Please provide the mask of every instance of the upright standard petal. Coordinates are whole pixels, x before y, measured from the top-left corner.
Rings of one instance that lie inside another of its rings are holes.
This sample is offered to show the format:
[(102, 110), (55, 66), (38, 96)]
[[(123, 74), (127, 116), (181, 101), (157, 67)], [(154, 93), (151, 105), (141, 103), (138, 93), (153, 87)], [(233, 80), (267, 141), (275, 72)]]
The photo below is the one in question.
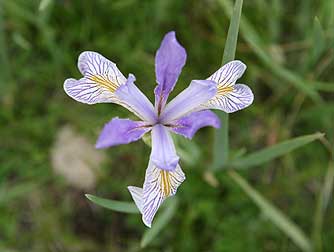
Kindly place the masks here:
[(74, 99), (80, 102), (88, 104), (103, 103), (109, 102), (118, 103), (118, 100), (114, 94), (117, 89), (126, 82), (126, 79), (116, 66), (116, 64), (110, 61), (101, 55), (95, 52), (86, 51), (80, 54), (78, 61), (78, 67), (80, 71), (84, 76), (84, 77), (78, 80), (70, 78), (64, 81), (64, 89), (67, 94)]
[(137, 87), (134, 83), (135, 77), (131, 74), (130, 74), (126, 83), (118, 88), (115, 93), (116, 97), (121, 101), (121, 105), (127, 108), (134, 113), (140, 118), (152, 124), (156, 123), (157, 117), (152, 104), (148, 99)]
[(179, 161), (179, 157), (177, 156), (173, 140), (168, 129), (164, 125), (158, 124), (152, 127), (152, 150), (150, 158), (153, 164), (163, 170), (171, 171), (175, 169)]
[(209, 110), (204, 110), (206, 111), (202, 111), (194, 112), (177, 120), (172, 122), (170, 127), (173, 132), (182, 135), (187, 138), (191, 139), (200, 128), (204, 127), (211, 126), (215, 128), (219, 128), (220, 126), (220, 121), (217, 115)]
[(146, 171), (145, 179), (143, 189), (133, 186), (129, 186), (128, 188), (135, 203), (142, 214), (142, 220), (146, 226), (150, 227), (154, 217), (160, 206), (165, 199), (176, 194), (178, 188), (185, 179), (185, 175), (182, 170), (178, 164), (174, 171), (170, 171), (162, 170), (158, 168), (151, 162), (150, 162)]
[(151, 126), (144, 122), (138, 121), (134, 121), (127, 119), (114, 118), (105, 125), (100, 135), (96, 144), (96, 148), (105, 148), (122, 144), (127, 144), (131, 142), (139, 140), (144, 134), (151, 130)]
[(168, 103), (166, 107), (162, 112), (161, 117), (160, 115), (161, 121), (165, 124), (169, 124), (170, 122), (180, 118), (198, 109), (200, 105), (205, 103), (216, 95), (217, 89), (215, 82), (208, 80), (193, 80), (190, 84), (188, 88), (187, 88), (178, 95), (170, 102)]
[(155, 69), (157, 82), (157, 86), (154, 91), (155, 95), (155, 106), (159, 114), (165, 105), (170, 92), (172, 91), (179, 76), (186, 61), (186, 52), (184, 48), (180, 45), (176, 39), (175, 32), (173, 31), (166, 34), (156, 54), (155, 61)]
[(226, 64), (208, 78), (208, 80), (215, 81), (218, 90), (216, 95), (205, 104), (202, 105), (202, 107), (213, 109), (218, 109), (230, 113), (240, 110), (252, 104), (254, 96), (251, 90), (248, 86), (241, 84), (234, 84), (243, 74), (246, 69), (246, 65), (240, 61), (236, 60), (237, 61), (232, 61)]

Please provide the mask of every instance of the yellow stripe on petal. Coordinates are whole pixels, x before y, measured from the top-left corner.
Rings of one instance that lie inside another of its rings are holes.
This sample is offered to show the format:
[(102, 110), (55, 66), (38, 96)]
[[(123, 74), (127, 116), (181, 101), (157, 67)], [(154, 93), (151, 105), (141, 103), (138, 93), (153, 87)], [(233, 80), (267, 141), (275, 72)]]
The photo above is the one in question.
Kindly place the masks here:
[(78, 67), (80, 71), (84, 76), (80, 80), (72, 79), (67, 79), (64, 83), (65, 92), (71, 97), (76, 100), (83, 103), (89, 104), (104, 103), (108, 102), (121, 104), (121, 101), (116, 97), (115, 92), (119, 87), (126, 83), (126, 79), (116, 66), (116, 64), (95, 52), (86, 51), (80, 54), (78, 61)]
[(143, 187), (142, 196), (142, 217), (144, 224), (150, 227), (153, 219), (160, 206), (165, 199), (176, 194), (177, 189), (185, 179), (185, 175), (182, 170), (178, 164), (174, 171), (169, 171), (160, 169), (154, 165), (150, 162), (148, 167), (146, 171), (145, 180)]
[(232, 91), (233, 91), (233, 86), (224, 86), (220, 84), (219, 83), (216, 96), (219, 95), (224, 95)]
[(102, 87), (106, 88), (107, 89), (113, 93), (116, 91), (119, 86), (118, 82), (117, 84), (115, 83), (103, 76), (98, 75), (94, 75), (90, 77), (87, 78), (95, 82)]
[(223, 111), (227, 113), (231, 113), (245, 108), (252, 104), (254, 96), (250, 88), (243, 84), (236, 84), (236, 82), (243, 74), (246, 69), (246, 65), (237, 59), (233, 61), (229, 62), (223, 66), (214, 73), (207, 79), (216, 82), (217, 86), (217, 92), (215, 96), (206, 103), (201, 105), (201, 109), (218, 109)]
[(161, 181), (161, 187), (162, 195), (163, 193), (164, 197), (166, 197), (170, 196), (171, 192), (171, 186), (170, 181), (169, 172), (164, 170), (160, 170), (161, 178), (162, 178)]

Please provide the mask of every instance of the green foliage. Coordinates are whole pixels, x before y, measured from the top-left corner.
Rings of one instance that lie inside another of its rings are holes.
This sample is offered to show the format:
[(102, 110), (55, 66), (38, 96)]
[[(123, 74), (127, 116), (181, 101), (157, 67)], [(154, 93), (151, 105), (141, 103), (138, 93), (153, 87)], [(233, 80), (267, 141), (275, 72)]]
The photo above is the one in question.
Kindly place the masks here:
[(285, 233), (291, 238), (302, 251), (311, 251), (312, 249), (309, 239), (308, 239), (301, 229), (292, 222), (281, 212), (269, 202), (259, 193), (255, 190), (242, 177), (235, 172), (229, 171), (230, 176), (258, 206), (267, 217)]
[(124, 202), (106, 199), (95, 196), (94, 195), (86, 194), (86, 198), (98, 205), (106, 208), (111, 210), (126, 213), (139, 213), (139, 212), (135, 204), (130, 202)]
[[(229, 128), (229, 117), (227, 113), (222, 112), (218, 112), (219, 117), (221, 121), (221, 129), (215, 131), (214, 148), (213, 146), (214, 154), (212, 168), (217, 170), (227, 163), (227, 161), (229, 154), (229, 136), (228, 132)], [(227, 35), (222, 61), (222, 65), (232, 60), (234, 60), (236, 51), (239, 28), (240, 19), (242, 10), (243, 0), (237, 0), (234, 7)]]
[(146, 231), (143, 236), (141, 242), (141, 247), (143, 248), (145, 247), (156, 238), (159, 233), (163, 230), (170, 221), (174, 215), (177, 209), (178, 204), (178, 200), (176, 197), (172, 197), (167, 200), (164, 204), (165, 208), (164, 208), (162, 213), (156, 217), (154, 222), (152, 228)]
[(240, 157), (235, 160), (231, 161), (228, 165), (234, 168), (249, 168), (254, 166), (258, 166), (264, 163), (272, 160), (286, 154), (291, 152), (296, 149), (314, 141), (323, 138), (325, 134), (318, 133), (297, 137), (274, 145), (252, 153), (245, 156)]

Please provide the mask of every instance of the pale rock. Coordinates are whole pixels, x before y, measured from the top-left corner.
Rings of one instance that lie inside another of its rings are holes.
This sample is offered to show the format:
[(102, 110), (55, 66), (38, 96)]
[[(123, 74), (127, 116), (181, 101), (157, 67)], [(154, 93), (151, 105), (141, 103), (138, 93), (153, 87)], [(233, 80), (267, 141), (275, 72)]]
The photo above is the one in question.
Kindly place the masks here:
[(79, 189), (89, 190), (95, 187), (97, 178), (97, 173), (100, 166), (105, 159), (105, 155), (103, 151), (94, 149), (94, 144), (89, 142), (86, 138), (78, 134), (69, 126), (65, 126), (58, 131), (54, 145), (51, 152), (51, 160), (53, 169), (56, 174), (64, 177), (69, 184)]

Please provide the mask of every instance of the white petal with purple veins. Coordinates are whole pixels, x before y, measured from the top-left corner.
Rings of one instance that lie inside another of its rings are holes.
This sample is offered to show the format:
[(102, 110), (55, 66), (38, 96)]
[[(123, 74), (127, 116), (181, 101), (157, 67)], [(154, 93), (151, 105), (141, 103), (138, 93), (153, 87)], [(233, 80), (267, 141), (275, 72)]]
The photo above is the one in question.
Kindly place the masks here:
[(245, 108), (252, 104), (253, 100), (254, 100), (254, 96), (250, 88), (247, 86), (243, 84), (238, 84), (234, 85), (232, 90), (228, 92), (221, 95), (218, 95), (209, 101), (205, 106), (205, 107), (213, 109), (218, 109), (223, 111), (227, 113), (231, 113)]
[(229, 62), (216, 71), (216, 72), (206, 79), (213, 81), (217, 83), (218, 87), (229, 87), (234, 85), (236, 81), (237, 80), (242, 76), (246, 69), (246, 65), (240, 61), (239, 60), (236, 60)]
[(121, 85), (125, 84), (126, 80), (124, 76), (119, 70), (115, 64), (96, 52), (87, 51), (80, 54), (78, 61), (78, 67), (80, 71), (84, 76), (84, 77), (78, 80), (74, 79), (67, 79), (64, 83), (64, 89), (67, 94), (74, 99), (80, 102), (90, 104), (111, 102), (118, 103), (118, 100), (114, 93)]
[(215, 96), (206, 103), (201, 105), (201, 108), (212, 109), (218, 109), (223, 111), (227, 113), (231, 113), (242, 109), (247, 107), (252, 104), (254, 97), (252, 92), (250, 88), (243, 84), (235, 84), (238, 79), (242, 76), (246, 69), (246, 65), (239, 60), (235, 60), (230, 62), (226, 64), (209, 77), (208, 80), (211, 80), (215, 82), (217, 86), (217, 92)]
[(185, 175), (179, 165), (177, 165), (176, 169), (172, 172), (164, 170), (157, 168), (154, 164), (150, 162), (148, 167), (146, 171), (145, 180), (143, 188), (143, 194), (142, 217), (143, 221), (146, 226), (150, 227), (154, 217), (160, 206), (166, 198), (172, 196), (176, 194), (178, 188), (185, 179)]
[(84, 77), (78, 80), (71, 78), (64, 81), (64, 89), (67, 94), (74, 99), (80, 102), (88, 104), (103, 103), (115, 103), (121, 105), (129, 110), (143, 120), (151, 123), (155, 123), (156, 117), (152, 103), (147, 98), (136, 86), (134, 83), (135, 77), (130, 74), (128, 80), (124, 77), (115, 64), (96, 52), (87, 51), (80, 54), (78, 61), (78, 68)]
[(128, 189), (138, 209), (142, 214), (143, 204), (143, 189), (138, 187), (132, 186), (128, 186)]

